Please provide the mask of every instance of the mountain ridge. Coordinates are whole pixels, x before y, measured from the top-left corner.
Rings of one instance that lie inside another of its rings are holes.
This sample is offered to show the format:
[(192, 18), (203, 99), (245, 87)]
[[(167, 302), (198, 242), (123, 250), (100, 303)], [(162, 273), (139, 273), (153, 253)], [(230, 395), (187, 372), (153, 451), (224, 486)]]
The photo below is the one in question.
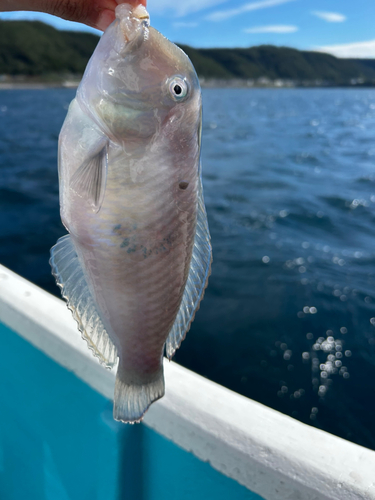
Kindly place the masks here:
[[(367, 59), (339, 59), (329, 54), (309, 51), (301, 51), (293, 48), (264, 45), (246, 48), (219, 48), (197, 49), (189, 46), (178, 44), (189, 56), (201, 78), (223, 80), (237, 79), (242, 80), (275, 79), (290, 80), (296, 82), (318, 82), (331, 85), (345, 85), (356, 81), (363, 84), (375, 85), (375, 60)], [(25, 76), (34, 78), (65, 74), (82, 75), (88, 60), (99, 40), (99, 36), (89, 33), (57, 30), (51, 26), (38, 21), (0, 21), (0, 75)]]

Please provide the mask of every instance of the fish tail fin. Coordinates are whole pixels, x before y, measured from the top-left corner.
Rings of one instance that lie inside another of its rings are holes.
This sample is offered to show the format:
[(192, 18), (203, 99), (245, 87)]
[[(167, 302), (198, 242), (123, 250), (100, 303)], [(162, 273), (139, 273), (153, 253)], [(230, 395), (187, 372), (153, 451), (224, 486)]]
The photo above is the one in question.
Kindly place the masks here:
[(125, 379), (127, 378), (119, 368), (116, 377), (114, 397), (114, 402), (113, 413), (114, 419), (126, 423), (139, 423), (143, 418), (146, 412), (152, 403), (164, 396), (165, 390), (165, 386), (163, 372), (162, 368), (155, 379), (149, 382), (141, 384), (130, 383)]

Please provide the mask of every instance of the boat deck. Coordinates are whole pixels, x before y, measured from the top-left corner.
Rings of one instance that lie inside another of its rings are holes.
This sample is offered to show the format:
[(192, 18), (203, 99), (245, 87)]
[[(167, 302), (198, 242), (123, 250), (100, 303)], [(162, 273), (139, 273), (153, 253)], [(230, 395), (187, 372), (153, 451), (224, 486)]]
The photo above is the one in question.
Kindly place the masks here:
[(375, 452), (356, 445), (304, 424), (230, 391), (175, 364), (165, 361), (166, 396), (151, 407), (142, 424), (126, 425), (114, 421), (112, 417), (112, 402), (115, 374), (101, 367), (81, 339), (70, 313), (63, 302), (0, 265), (0, 347), (2, 354), (0, 369), (0, 496), (1, 500), (156, 500), (215, 499), (258, 500), (263, 498), (269, 500), (375, 499)]

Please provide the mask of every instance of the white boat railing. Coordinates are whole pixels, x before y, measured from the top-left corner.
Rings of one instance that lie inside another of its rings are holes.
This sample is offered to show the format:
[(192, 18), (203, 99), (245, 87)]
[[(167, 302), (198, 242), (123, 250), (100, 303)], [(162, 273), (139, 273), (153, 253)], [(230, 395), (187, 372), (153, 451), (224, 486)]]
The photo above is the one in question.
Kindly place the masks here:
[[(205, 462), (209, 462), (213, 468), (268, 500), (298, 499), (305, 500), (335, 499), (340, 500), (363, 499), (375, 499), (375, 452), (304, 424), (216, 384), (174, 363), (165, 360), (166, 396), (151, 406), (144, 420), (145, 424)], [(113, 397), (115, 374), (101, 367), (81, 339), (73, 319), (64, 302), (51, 295), (4, 267), (0, 265), (0, 321), (85, 382), (108, 399)]]

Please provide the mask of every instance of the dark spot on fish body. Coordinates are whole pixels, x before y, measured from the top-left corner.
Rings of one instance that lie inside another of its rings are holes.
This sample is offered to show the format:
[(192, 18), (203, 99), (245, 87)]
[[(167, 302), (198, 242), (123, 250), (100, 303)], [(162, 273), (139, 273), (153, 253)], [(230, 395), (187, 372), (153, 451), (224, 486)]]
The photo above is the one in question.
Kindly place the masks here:
[(130, 253), (132, 253), (136, 252), (137, 248), (137, 246), (135, 245), (133, 246), (128, 248), (127, 251), (128, 255)]
[(118, 224), (113, 227), (113, 232), (115, 232), (115, 233), (119, 231), (121, 228), (121, 224)]
[(181, 181), (179, 184), (179, 188), (182, 190), (186, 190), (189, 184), (187, 181)]
[(120, 248), (123, 248), (129, 246), (130, 242), (129, 238), (125, 238), (122, 243), (121, 242)]
[(178, 233), (174, 230), (165, 238), (162, 240), (170, 247), (172, 247), (175, 242), (176, 241), (178, 237)]

